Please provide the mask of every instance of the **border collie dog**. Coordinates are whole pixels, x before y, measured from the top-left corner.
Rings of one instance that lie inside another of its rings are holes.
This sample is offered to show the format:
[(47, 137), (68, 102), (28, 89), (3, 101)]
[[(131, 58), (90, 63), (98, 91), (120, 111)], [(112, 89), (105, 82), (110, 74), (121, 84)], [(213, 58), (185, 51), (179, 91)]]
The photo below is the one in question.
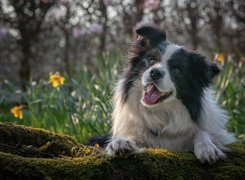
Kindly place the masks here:
[(136, 42), (132, 43), (131, 47), (129, 51), (127, 65), (115, 89), (115, 94), (113, 100), (113, 120), (112, 135), (106, 148), (107, 154), (114, 156), (130, 153), (139, 153), (144, 152), (144, 147), (160, 147), (175, 151), (193, 151), (197, 158), (202, 162), (214, 162), (220, 158), (224, 158), (225, 145), (234, 141), (233, 136), (226, 131), (225, 127), (228, 117), (225, 111), (221, 109), (214, 98), (214, 92), (210, 87), (214, 78), (220, 71), (216, 64), (209, 61), (203, 56), (195, 52), (188, 51), (183, 47), (167, 41), (165, 32), (159, 28), (151, 25), (144, 25), (136, 30), (138, 37)]

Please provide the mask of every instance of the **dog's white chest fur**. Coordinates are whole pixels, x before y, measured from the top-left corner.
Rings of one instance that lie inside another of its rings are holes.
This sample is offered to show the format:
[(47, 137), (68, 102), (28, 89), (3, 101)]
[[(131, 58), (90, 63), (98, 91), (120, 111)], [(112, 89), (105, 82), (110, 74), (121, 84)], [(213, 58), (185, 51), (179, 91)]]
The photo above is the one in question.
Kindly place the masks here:
[(146, 108), (140, 104), (133, 103), (140, 101), (140, 97), (136, 97), (138, 96), (132, 92), (128, 101), (129, 102), (122, 107), (118, 106), (119, 110), (114, 111), (113, 134), (115, 136), (119, 135), (128, 137), (129, 135), (137, 144), (143, 147), (164, 147), (172, 150), (183, 151), (193, 150), (193, 136), (196, 130), (196, 125), (192, 121), (190, 117), (188, 112), (183, 104), (178, 100), (169, 103), (159, 109), (157, 108), (152, 109)]
[[(196, 126), (192, 121), (185, 107), (178, 99), (172, 102), (167, 104), (160, 109), (148, 109), (142, 106), (134, 108), (129, 105), (129, 109), (133, 110), (134, 112), (131, 111), (136, 121), (142, 123), (142, 130), (138, 129), (139, 132), (142, 131), (141, 133), (144, 134), (143, 138), (143, 142), (144, 146), (153, 147), (164, 147), (173, 150), (182, 150), (180, 151), (192, 150), (194, 144), (188, 142), (193, 142), (193, 135), (196, 130)], [(131, 120), (134, 121), (134, 119)]]

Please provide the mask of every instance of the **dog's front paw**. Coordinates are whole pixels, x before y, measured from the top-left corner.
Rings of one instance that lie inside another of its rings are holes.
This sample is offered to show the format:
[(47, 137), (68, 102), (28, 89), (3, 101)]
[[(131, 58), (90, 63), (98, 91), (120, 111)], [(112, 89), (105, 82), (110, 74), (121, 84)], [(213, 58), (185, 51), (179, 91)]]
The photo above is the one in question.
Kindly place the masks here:
[(211, 142), (200, 142), (196, 144), (195, 144), (194, 148), (194, 152), (197, 158), (203, 163), (205, 162), (212, 163), (216, 162), (218, 159), (222, 159), (226, 158), (226, 156), (216, 145)]
[(118, 137), (113, 139), (112, 140), (108, 145), (106, 148), (106, 151), (108, 155), (115, 156), (126, 154), (136, 154), (144, 152), (144, 150), (143, 148), (139, 148), (134, 142), (126, 138), (122, 137)]

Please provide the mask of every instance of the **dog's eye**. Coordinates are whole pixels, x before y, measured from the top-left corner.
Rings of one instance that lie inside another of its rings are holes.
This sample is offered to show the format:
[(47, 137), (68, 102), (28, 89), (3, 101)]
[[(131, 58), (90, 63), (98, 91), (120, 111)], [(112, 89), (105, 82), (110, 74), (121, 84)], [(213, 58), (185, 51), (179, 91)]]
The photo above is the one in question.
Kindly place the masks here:
[(156, 62), (156, 60), (154, 59), (148, 59), (148, 64), (150, 65), (154, 65)]

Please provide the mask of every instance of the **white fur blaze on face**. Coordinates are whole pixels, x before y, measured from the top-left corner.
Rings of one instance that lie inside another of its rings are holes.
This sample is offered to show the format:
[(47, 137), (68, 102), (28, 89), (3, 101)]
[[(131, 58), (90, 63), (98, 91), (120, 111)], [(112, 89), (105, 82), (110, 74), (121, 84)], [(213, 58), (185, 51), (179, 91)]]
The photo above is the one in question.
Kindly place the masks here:
[(172, 55), (177, 51), (182, 48), (181, 46), (174, 44), (169, 44), (166, 48), (165, 52), (162, 57), (162, 62), (165, 63), (165, 66), (168, 59), (169, 60)]
[[(169, 70), (168, 69), (167, 62), (175, 52), (181, 48), (182, 47), (173, 44), (169, 44), (166, 48), (165, 52), (162, 57), (160, 62), (152, 66), (145, 71), (142, 76), (142, 84), (144, 87), (144, 91), (142, 95), (141, 103), (145, 106), (148, 107), (152, 107), (157, 105), (161, 103), (167, 103), (172, 101), (177, 98), (176, 97), (176, 91), (175, 86), (171, 79)], [(165, 73), (164, 76), (155, 81), (150, 77), (150, 72), (154, 69), (161, 71)]]

